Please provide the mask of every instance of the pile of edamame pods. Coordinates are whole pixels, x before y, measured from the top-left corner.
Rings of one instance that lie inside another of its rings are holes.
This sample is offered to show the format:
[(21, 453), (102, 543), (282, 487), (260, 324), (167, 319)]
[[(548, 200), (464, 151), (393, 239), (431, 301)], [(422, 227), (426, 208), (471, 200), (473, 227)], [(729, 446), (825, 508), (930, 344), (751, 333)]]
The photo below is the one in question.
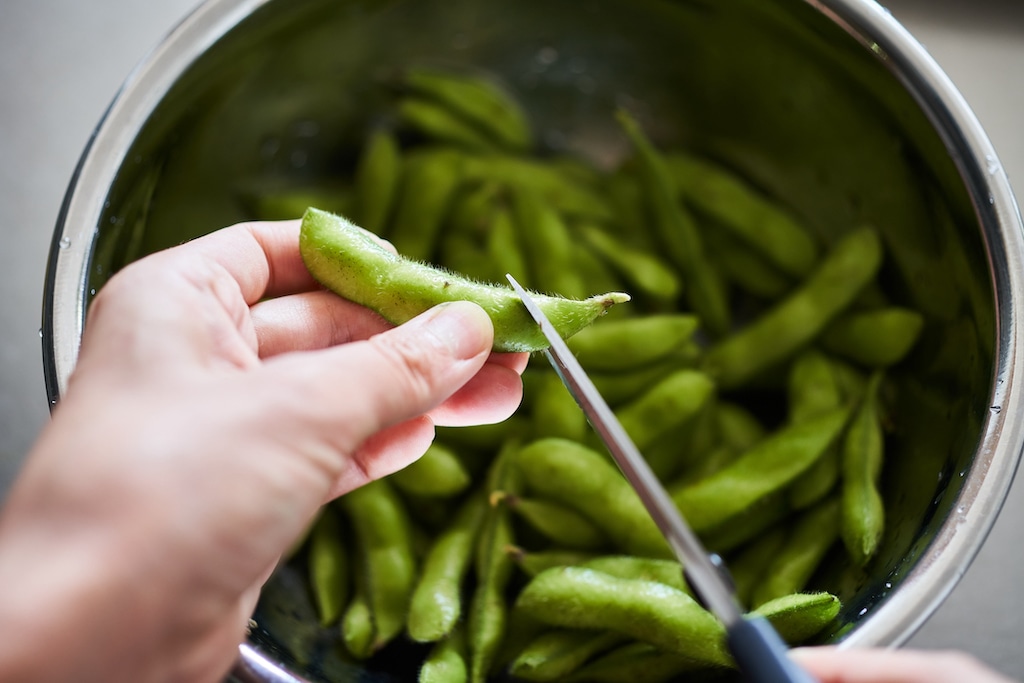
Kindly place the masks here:
[[(826, 629), (839, 612), (839, 599), (813, 582), (816, 571), (828, 553), (845, 553), (850, 563), (869, 564), (884, 532), (884, 508), (878, 486), (888, 425), (886, 371), (906, 356), (922, 331), (921, 315), (890, 303), (876, 276), (885, 255), (878, 235), (868, 226), (823, 245), (788, 210), (727, 169), (681, 150), (658, 150), (630, 114), (617, 114), (630, 154), (616, 169), (600, 169), (577, 158), (539, 151), (522, 106), (492, 79), (478, 75), (416, 67), (402, 75), (393, 106), (367, 140), (346, 189), (328, 196), (301, 189), (258, 198), (262, 218), (293, 217), (313, 205), (342, 215), (391, 241), (403, 256), (466, 276), (484, 290), (511, 273), (533, 290), (572, 299), (621, 290), (634, 298), (568, 339), (570, 345), (705, 545), (724, 556), (745, 606), (768, 617), (788, 642), (804, 642)], [(525, 399), (519, 413), (500, 425), (442, 429), (424, 457), (403, 471), (353, 491), (325, 508), (291, 562), (307, 571), (322, 625), (335, 630), (351, 658), (366, 660), (397, 639), (432, 644), (418, 675), (423, 683), (476, 682), (504, 674), (533, 681), (666, 681), (682, 674), (711, 675), (731, 668), (721, 625), (694, 600), (655, 525), (597, 440), (572, 398), (546, 364), (533, 362), (524, 375)]]

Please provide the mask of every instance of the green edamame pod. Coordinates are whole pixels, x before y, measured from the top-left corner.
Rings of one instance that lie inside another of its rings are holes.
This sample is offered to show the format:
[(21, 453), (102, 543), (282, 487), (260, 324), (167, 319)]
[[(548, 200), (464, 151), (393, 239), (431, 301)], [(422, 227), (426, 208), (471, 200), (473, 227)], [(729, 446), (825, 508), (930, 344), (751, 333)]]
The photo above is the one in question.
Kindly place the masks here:
[(732, 557), (728, 559), (727, 564), (735, 589), (737, 601), (748, 608), (752, 606), (754, 592), (765, 579), (770, 578), (767, 569), (778, 551), (783, 547), (789, 531), (780, 525), (762, 534), (743, 547)]
[(324, 507), (311, 533), (308, 560), (310, 579), (321, 625), (326, 626), (338, 620), (348, 603), (349, 589), (349, 558), (342, 537), (341, 523), (336, 514), (328, 507)]
[(448, 528), (437, 537), (426, 557), (410, 602), (407, 624), (408, 635), (414, 640), (420, 642), (432, 642), (440, 640), (451, 633), (462, 613), (462, 583), (471, 564), (477, 534), (487, 509), (487, 499), (482, 495), (474, 495), (464, 503)]
[(675, 184), (664, 161), (644, 134), (637, 122), (621, 109), (616, 115), (637, 152), (640, 176), (644, 184), (656, 231), (667, 256), (681, 269), (686, 280), (686, 295), (694, 311), (698, 314), (705, 329), (716, 335), (723, 335), (730, 328), (730, 316), (726, 294), (723, 284), (706, 259), (700, 236), (692, 219), (677, 200)]
[(821, 335), (821, 345), (828, 350), (870, 368), (882, 368), (890, 366), (902, 360), (918, 340), (924, 322), (923, 315), (907, 308), (888, 307), (882, 309), (848, 314), (836, 320)]
[(798, 644), (804, 642), (818, 634), (834, 621), (841, 607), (841, 602), (835, 595), (824, 593), (798, 594), (781, 597), (764, 604), (757, 608), (754, 613), (767, 618), (783, 640), (790, 644)]
[(827, 500), (802, 514), (792, 528), (784, 544), (765, 567), (765, 579), (753, 593), (752, 604), (758, 606), (777, 598), (803, 591), (806, 585), (828, 551), (838, 539), (840, 508), (838, 499)]
[(553, 567), (570, 566), (578, 566), (597, 557), (592, 553), (564, 549), (530, 552), (514, 546), (510, 546), (505, 550), (512, 560), (526, 575), (531, 577)]
[(608, 537), (589, 520), (574, 510), (550, 501), (529, 499), (514, 495), (502, 494), (502, 500), (515, 514), (557, 545), (572, 550), (595, 550), (608, 546)]
[(486, 182), (467, 187), (457, 196), (450, 214), (448, 223), (452, 232), (475, 239), (484, 238), (490, 231), (492, 222), (499, 205), (499, 198), (502, 192), (501, 186), (494, 182)]
[(617, 547), (633, 554), (648, 556), (669, 556), (669, 548), (632, 487), (606, 457), (578, 443), (562, 439), (549, 438), (536, 441), (524, 447), (518, 454), (517, 461), (528, 489), (545, 498), (558, 501), (577, 510), (603, 530)]
[[(393, 209), (402, 174), (402, 166), (398, 144), (391, 132), (381, 128), (371, 135), (364, 149), (355, 172), (355, 187), (356, 191), (355, 212), (356, 222), (368, 230), (377, 234), (385, 234)], [(308, 205), (331, 211), (331, 206), (313, 203)]]
[(517, 597), (516, 608), (555, 627), (613, 631), (695, 660), (714, 665), (727, 665), (732, 661), (724, 647), (724, 629), (717, 619), (685, 593), (658, 582), (619, 578), (593, 570), (579, 567), (562, 567), (548, 570), (533, 578)]
[(340, 215), (351, 215), (356, 206), (356, 198), (351, 188), (337, 183), (329, 185), (305, 187), (271, 188), (253, 189), (252, 196), (242, 199), (254, 220), (276, 221), (281, 220), (293, 220), (301, 217), (310, 206), (319, 207)]
[(438, 264), (446, 269), (460, 274), (468, 279), (483, 283), (495, 284), (505, 282), (505, 278), (499, 278), (488, 256), (486, 247), (478, 244), (472, 237), (458, 232), (451, 231), (443, 235), (439, 248), (439, 255)]
[(581, 364), (590, 372), (615, 372), (644, 366), (666, 358), (691, 344), (699, 323), (696, 317), (688, 314), (656, 314), (633, 318), (611, 321), (600, 326), (582, 330), (568, 341), (568, 345)]
[(432, 497), (447, 497), (456, 495), (466, 489), (470, 482), (470, 476), (454, 452), (439, 443), (432, 443), (421, 458), (389, 476), (388, 480), (403, 492), (419, 496)]
[(629, 555), (613, 555), (599, 557), (583, 562), (579, 566), (608, 574), (622, 579), (640, 579), (664, 584), (690, 594), (690, 589), (683, 577), (683, 566), (675, 560), (640, 557)]
[(842, 502), (841, 535), (848, 552), (855, 562), (862, 566), (866, 564), (876, 552), (884, 530), (884, 507), (878, 487), (878, 483), (884, 456), (884, 439), (880, 420), (879, 391), (883, 376), (880, 370), (871, 376), (864, 398), (853, 419), (844, 441), (842, 451)]
[(714, 394), (714, 384), (705, 374), (692, 370), (679, 370), (666, 377), (639, 397), (615, 411), (617, 417), (638, 448), (642, 451), (664, 434), (691, 419)]
[(526, 115), (519, 103), (494, 81), (479, 76), (418, 67), (408, 70), (403, 82), (415, 92), (438, 101), (500, 146), (513, 151), (525, 151), (532, 145), (532, 135)]
[(650, 250), (653, 242), (650, 232), (648, 211), (643, 187), (630, 165), (626, 164), (618, 168), (607, 177), (603, 188), (614, 213), (614, 219), (609, 224), (619, 227), (621, 237), (640, 248)]
[(547, 372), (539, 378), (538, 388), (533, 392), (532, 415), (533, 433), (536, 438), (556, 437), (581, 441), (585, 438), (588, 428), (586, 417), (573, 397), (556, 374)]
[(738, 240), (717, 225), (712, 225), (703, 231), (709, 254), (727, 280), (746, 292), (760, 299), (771, 301), (781, 298), (794, 287), (794, 282), (755, 251)]
[(538, 682), (560, 681), (584, 664), (588, 659), (621, 643), (625, 638), (620, 634), (613, 632), (596, 633), (591, 631), (557, 629), (543, 633), (528, 644), (512, 663), (509, 671), (514, 677)]
[[(492, 280), (503, 284), (507, 282), (505, 275), (511, 273), (515, 278), (515, 273), (522, 273), (529, 278), (529, 272), (527, 260), (520, 245), (511, 211), (505, 205), (497, 208), (492, 218), (489, 232), (486, 238), (485, 249), (492, 272)], [(518, 280), (526, 287), (533, 287), (528, 278), (526, 281)]]
[[(573, 253), (573, 258), (571, 266), (577, 272), (582, 280), (587, 291), (623, 291), (628, 288), (623, 285), (623, 280), (587, 244), (579, 244)], [(619, 308), (618, 312), (628, 312), (628, 308)]]
[(465, 659), (465, 637), (460, 628), (456, 628), (446, 637), (438, 642), (429, 652), (420, 669), (418, 677), (418, 683), (465, 683), (468, 678), (468, 671)]
[(741, 512), (700, 533), (705, 545), (710, 551), (723, 554), (745, 545), (787, 519), (791, 511), (784, 490), (774, 492), (756, 501)]
[(556, 210), (546, 203), (539, 193), (528, 188), (518, 188), (513, 194), (513, 216), (521, 247), (526, 256), (531, 286), (541, 291), (570, 298), (579, 298), (585, 295), (583, 280), (572, 266), (574, 246), (568, 227)]
[(351, 522), (357, 540), (367, 600), (374, 624), (373, 652), (379, 649), (404, 630), (409, 601), (414, 587), (416, 566), (409, 521), (401, 502), (386, 480), (377, 480), (354, 490), (339, 499)]
[(548, 204), (562, 215), (576, 219), (604, 222), (614, 221), (614, 213), (601, 194), (595, 189), (562, 174), (555, 168), (536, 159), (498, 155), (466, 156), (464, 169), (466, 181), (486, 182), (492, 181), (512, 189), (526, 189), (539, 193)]
[(757, 418), (750, 411), (736, 403), (727, 401), (718, 401), (715, 405), (714, 416), (718, 433), (724, 445), (738, 451), (744, 451), (751, 448), (763, 439), (766, 434), (765, 428)]
[(406, 159), (402, 183), (398, 191), (395, 214), (387, 236), (399, 253), (409, 260), (427, 262), (433, 258), (441, 227), (463, 178), (463, 157), (452, 149), (428, 150)]
[[(468, 619), (470, 659), (470, 682), (481, 683), (487, 678), (500, 649), (507, 625), (508, 606), (505, 597), (505, 590), (512, 573), (512, 562), (507, 549), (514, 541), (509, 511), (505, 505), (499, 502), (489, 507), (483, 521), (477, 545), (475, 559), (477, 584), (471, 599)], [(495, 491), (519, 492), (519, 478), (515, 456), (519, 445), (513, 442), (506, 445), (496, 457), (488, 474), (485, 489), (488, 496)]]
[(784, 487), (814, 462), (838, 436), (848, 418), (849, 410), (844, 408), (834, 410), (818, 418), (799, 424), (786, 426), (759, 442), (732, 464), (708, 478), (682, 488), (673, 493), (673, 499), (696, 532), (707, 530), (750, 507), (754, 502)]
[[(819, 352), (812, 349), (798, 356), (790, 370), (788, 393), (789, 397), (789, 419), (792, 424), (805, 421), (843, 404), (841, 390), (829, 359)], [(823, 499), (835, 486), (839, 478), (839, 447), (834, 444), (812, 467), (798, 477), (791, 486), (788, 494), (790, 502), (794, 509), (803, 509)]]
[(495, 143), (475, 127), (444, 106), (431, 101), (414, 97), (405, 97), (399, 103), (397, 109), (398, 116), (403, 125), (411, 128), (433, 142), (448, 143), (474, 151), (488, 152), (497, 150)]
[(342, 617), (341, 630), (342, 639), (348, 652), (358, 660), (366, 659), (373, 655), (376, 640), (374, 622), (368, 596), (366, 592), (365, 577), (362, 572), (357, 572), (355, 579), (355, 586), (352, 599)]
[(747, 327), (714, 345), (705, 356), (702, 367), (724, 388), (736, 387), (767, 368), (796, 352), (815, 338), (823, 328), (852, 302), (856, 295), (874, 276), (881, 262), (881, 245), (876, 233), (869, 229), (861, 229), (849, 234), (836, 244), (820, 266), (803, 285)]
[(624, 645), (589, 663), (564, 679), (566, 683), (665, 683), (676, 679), (682, 674), (708, 667), (687, 658), (664, 651), (646, 643), (638, 643)]
[(813, 269), (817, 255), (817, 248), (811, 236), (798, 222), (779, 206), (757, 193), (748, 184), (716, 164), (687, 155), (677, 153), (665, 156), (665, 163), (677, 183), (677, 187), (685, 202), (702, 214), (712, 217), (721, 226), (728, 229), (786, 273), (802, 278)]
[(592, 225), (582, 225), (578, 230), (588, 245), (624, 279), (635, 291), (656, 301), (665, 302), (673, 302), (679, 295), (682, 290), (682, 283), (675, 271), (667, 266), (663, 261), (646, 249), (635, 248), (605, 231)]
[(694, 341), (667, 358), (649, 366), (620, 372), (591, 372), (591, 379), (604, 399), (613, 407), (618, 407), (636, 398), (662, 379), (679, 370), (692, 367), (697, 361), (701, 352), (699, 347)]
[[(531, 351), (546, 348), (547, 342), (512, 289), (484, 285), (396, 255), (384, 248), (366, 232), (338, 216), (310, 209), (303, 218), (300, 236), (300, 250), (306, 266), (316, 279), (342, 297), (375, 310), (391, 323), (400, 324), (442, 302), (457, 300), (475, 301), (489, 314), (495, 327), (494, 349), (498, 351)], [(628, 301), (628, 294), (610, 293), (581, 301), (538, 295), (535, 299), (560, 334), (567, 338), (592, 322), (613, 304)]]

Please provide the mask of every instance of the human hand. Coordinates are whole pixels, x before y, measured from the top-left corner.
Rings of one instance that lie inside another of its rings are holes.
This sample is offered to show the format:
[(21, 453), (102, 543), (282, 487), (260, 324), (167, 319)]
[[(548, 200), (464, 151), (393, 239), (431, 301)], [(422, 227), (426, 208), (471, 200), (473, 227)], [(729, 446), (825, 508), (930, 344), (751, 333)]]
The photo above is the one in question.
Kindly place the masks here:
[(969, 655), (960, 652), (871, 649), (855, 649), (841, 650), (834, 647), (795, 648), (790, 655), (821, 683), (1014, 683), (1010, 680), (990, 669)]
[[(0, 516), (0, 584), (7, 594), (0, 601), (0, 680), (220, 680), (235, 658), (261, 585), (283, 551), (300, 534), (322, 502), (403, 467), (422, 454), (433, 437), (434, 426), (501, 421), (518, 407), (525, 356), (490, 354), (493, 330), (484, 311), (471, 303), (447, 304), (393, 330), (377, 315), (316, 287), (298, 253), (298, 222), (238, 225), (130, 265), (109, 281), (91, 306), (78, 363), (66, 393), (31, 455)], [(46, 658), (29, 659), (43, 647)]]

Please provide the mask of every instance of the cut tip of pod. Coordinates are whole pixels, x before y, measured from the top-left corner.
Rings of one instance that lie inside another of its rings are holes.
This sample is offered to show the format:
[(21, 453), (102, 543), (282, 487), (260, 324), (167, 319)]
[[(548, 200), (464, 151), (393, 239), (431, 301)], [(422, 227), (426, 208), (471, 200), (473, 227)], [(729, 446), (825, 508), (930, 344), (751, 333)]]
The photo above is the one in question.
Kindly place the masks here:
[(612, 292), (592, 297), (592, 300), (598, 301), (602, 306), (604, 310), (606, 310), (615, 304), (619, 304), (628, 302), (632, 299), (629, 294), (622, 292)]

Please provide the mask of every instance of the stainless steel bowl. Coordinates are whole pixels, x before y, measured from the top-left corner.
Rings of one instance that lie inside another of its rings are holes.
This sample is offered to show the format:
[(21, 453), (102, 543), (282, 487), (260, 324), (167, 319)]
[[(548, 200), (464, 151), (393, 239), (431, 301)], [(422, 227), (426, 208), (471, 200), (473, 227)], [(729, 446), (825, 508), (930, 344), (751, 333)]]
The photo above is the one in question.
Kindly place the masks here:
[[(309, 178), (330, 172), (363, 129), (380, 96), (374, 79), (415, 59), (476, 66), (498, 73), (522, 95), (547, 146), (583, 153), (598, 164), (616, 160), (624, 151), (609, 113), (620, 103), (641, 114), (660, 143), (689, 145), (723, 160), (792, 206), (825, 242), (864, 222), (878, 226), (889, 254), (882, 276), (891, 290), (927, 315), (926, 337), (898, 375), (900, 433), (894, 435), (885, 473), (889, 526), (880, 556), (866, 575), (835, 567), (831, 578), (845, 601), (840, 625), (828, 638), (843, 645), (898, 644), (911, 635), (951, 590), (981, 546), (1006, 496), (1022, 449), (1020, 364), (1022, 225), (999, 159), (965, 101), (922, 48), (881, 6), (866, 0), (380, 0), (210, 0), (178, 26), (131, 76), (100, 123), (71, 183), (54, 236), (45, 291), (44, 340), (46, 384), (52, 402), (58, 401), (74, 365), (89, 299), (111, 273), (136, 257), (248, 217), (236, 198), (237, 185), (255, 176)], [(238, 677), (248, 680), (322, 680), (324, 662), (297, 663), (288, 653), (290, 636), (309, 625), (283, 617), (242, 646)], [(342, 667), (337, 676), (351, 678), (359, 671)]]

